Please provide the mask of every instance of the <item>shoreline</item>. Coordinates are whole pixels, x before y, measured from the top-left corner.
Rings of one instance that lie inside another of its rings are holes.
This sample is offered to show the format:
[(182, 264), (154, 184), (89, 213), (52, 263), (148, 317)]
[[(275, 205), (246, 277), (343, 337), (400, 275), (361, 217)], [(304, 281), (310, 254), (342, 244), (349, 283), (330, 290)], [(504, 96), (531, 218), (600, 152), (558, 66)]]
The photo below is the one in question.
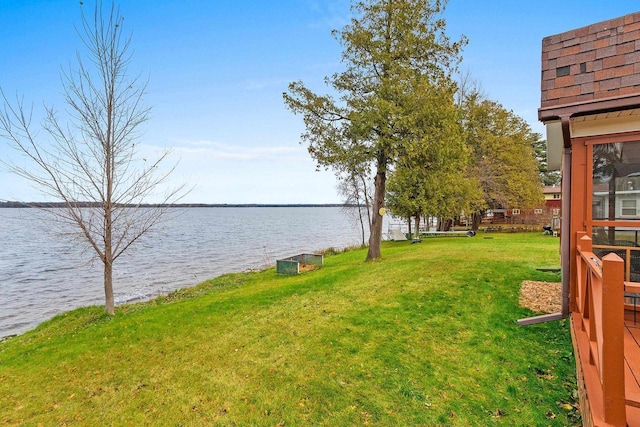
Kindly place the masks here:
[[(115, 307), (121, 307), (123, 306), (148, 303), (158, 298), (166, 297), (169, 295), (196, 287), (206, 282), (218, 279), (220, 277), (226, 275), (239, 275), (264, 271), (273, 267), (265, 267), (261, 269), (256, 269), (250, 268), (243, 271), (233, 271), (222, 273), (214, 277), (204, 279), (201, 282), (190, 285), (182, 286), (171, 290), (167, 290), (152, 294), (136, 296), (119, 303), (115, 303)], [(83, 309), (91, 307), (99, 307), (104, 308), (104, 304), (89, 304), (75, 307), (71, 309), (58, 312), (47, 319), (41, 321), (29, 329), (22, 332), (5, 335), (0, 336), (0, 344), (12, 338), (20, 336), (37, 328), (44, 323), (50, 321), (57, 316), (72, 312), (79, 309)]]
[[(201, 285), (206, 282), (212, 281), (226, 275), (240, 275), (263, 272), (272, 268), (275, 269), (276, 265), (268, 265), (266, 264), (261, 267), (255, 268), (250, 268), (240, 271), (233, 271), (223, 272), (213, 277), (207, 278), (197, 283), (166, 290), (151, 294), (135, 296), (120, 303), (115, 304), (116, 307), (131, 305), (148, 303), (159, 298), (164, 298), (174, 293), (179, 293)], [(26, 330), (18, 333), (13, 333), (6, 335), (0, 335), (0, 344), (13, 338), (20, 336), (37, 328), (42, 324), (49, 321), (58, 316), (80, 309), (91, 307), (104, 307), (104, 304), (89, 304), (75, 307), (69, 310), (60, 311), (49, 318), (43, 320)], [(363, 249), (362, 247), (356, 245), (354, 246), (348, 246), (341, 248), (329, 247), (314, 252), (329, 256), (336, 255), (354, 250)]]
[[(300, 204), (294, 203), (288, 204), (284, 203), (262, 204), (245, 203), (243, 204), (223, 203), (219, 204), (197, 203), (163, 204), (159, 204), (147, 203), (149, 204), (131, 205), (121, 205), (127, 207), (151, 208), (155, 207), (172, 208), (263, 208), (320, 208), (351, 207), (358, 207), (354, 204), (333, 203), (315, 204)], [(64, 208), (66, 203), (60, 202), (30, 202), (8, 201), (0, 201), (0, 208)], [(100, 207), (101, 205), (95, 202), (78, 202), (79, 207)]]
[[(202, 209), (181, 209), (182, 214), (165, 223), (146, 239), (141, 241), (120, 260), (114, 271), (115, 295), (121, 305), (136, 299), (146, 299), (231, 272), (241, 272), (275, 265), (275, 260), (298, 253), (319, 250), (330, 247), (341, 248), (358, 244), (360, 239), (351, 219), (338, 208), (250, 209)], [(7, 243), (0, 254), (9, 263), (0, 272), (0, 297), (6, 305), (1, 316), (0, 337), (31, 329), (60, 311), (58, 310), (103, 303), (102, 274), (91, 255), (78, 251), (70, 242), (45, 236), (46, 220), (37, 216), (39, 209), (0, 209), (3, 225), (0, 229), (0, 237)], [(27, 286), (30, 292), (20, 292)]]

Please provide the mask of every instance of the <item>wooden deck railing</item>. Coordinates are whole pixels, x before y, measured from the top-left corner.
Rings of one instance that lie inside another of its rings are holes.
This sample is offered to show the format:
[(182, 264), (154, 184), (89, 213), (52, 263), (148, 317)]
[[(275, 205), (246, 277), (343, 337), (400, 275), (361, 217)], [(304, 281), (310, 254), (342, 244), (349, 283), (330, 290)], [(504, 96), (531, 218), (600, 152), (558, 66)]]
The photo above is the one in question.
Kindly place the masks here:
[(625, 402), (624, 329), (624, 261), (614, 253), (607, 254), (600, 260), (592, 251), (592, 240), (583, 232), (578, 232), (577, 237), (577, 251), (576, 255), (577, 267), (576, 290), (574, 297), (572, 319), (578, 343), (583, 371), (592, 414), (611, 426), (626, 426)]

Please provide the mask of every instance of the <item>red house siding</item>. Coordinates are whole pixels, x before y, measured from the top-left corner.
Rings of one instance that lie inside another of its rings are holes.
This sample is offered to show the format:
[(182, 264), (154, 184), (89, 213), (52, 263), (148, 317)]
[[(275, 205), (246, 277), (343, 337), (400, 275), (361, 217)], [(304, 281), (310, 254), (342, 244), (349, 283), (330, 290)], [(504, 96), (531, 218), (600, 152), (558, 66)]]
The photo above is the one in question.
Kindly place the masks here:
[(546, 200), (545, 203), (545, 207), (548, 209), (560, 209), (561, 207), (561, 200), (559, 199), (554, 199), (552, 200)]

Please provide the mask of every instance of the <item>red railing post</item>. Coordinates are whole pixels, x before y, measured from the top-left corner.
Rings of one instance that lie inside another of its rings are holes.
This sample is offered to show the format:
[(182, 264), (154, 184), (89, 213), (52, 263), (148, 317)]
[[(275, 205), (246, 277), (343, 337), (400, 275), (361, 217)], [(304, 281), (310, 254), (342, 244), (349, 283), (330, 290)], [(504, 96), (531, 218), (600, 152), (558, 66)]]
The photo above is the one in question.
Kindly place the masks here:
[[(589, 317), (589, 301), (587, 300), (588, 286), (588, 279), (589, 271), (587, 265), (582, 258), (582, 252), (592, 252), (592, 239), (583, 232), (576, 232), (576, 245), (577, 249), (576, 254), (576, 275), (575, 282), (572, 287), (573, 292), (571, 294), (571, 304), (574, 309), (580, 312), (582, 317), (587, 318)], [(582, 328), (585, 326), (581, 324), (580, 327)]]
[[(575, 278), (573, 272), (571, 272), (569, 280), (570, 306), (572, 312), (578, 311), (582, 314), (584, 311), (584, 301), (580, 286), (581, 287), (586, 277), (586, 265), (582, 262), (581, 255), (582, 248), (581, 239), (586, 236), (586, 232), (582, 231), (576, 231), (576, 243), (575, 241), (576, 248), (576, 267)], [(562, 265), (562, 269), (571, 270), (572, 266), (570, 265)]]
[(600, 355), (600, 373), (603, 391), (604, 405), (604, 421), (614, 426), (626, 426), (624, 368), (624, 261), (613, 252), (604, 256), (602, 260), (602, 308), (600, 328), (602, 343)]
[[(577, 231), (576, 234), (577, 248), (579, 252), (592, 252), (591, 238), (588, 237), (584, 231)], [(589, 243), (586, 243), (586, 239), (583, 238), (587, 238)]]

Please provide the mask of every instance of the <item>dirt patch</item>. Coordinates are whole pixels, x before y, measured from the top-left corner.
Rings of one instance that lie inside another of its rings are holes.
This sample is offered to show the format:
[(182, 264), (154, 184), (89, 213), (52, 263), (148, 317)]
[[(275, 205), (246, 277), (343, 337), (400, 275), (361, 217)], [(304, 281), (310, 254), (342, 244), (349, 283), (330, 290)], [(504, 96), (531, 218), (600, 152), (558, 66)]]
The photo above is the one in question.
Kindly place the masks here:
[(561, 311), (561, 283), (554, 282), (522, 281), (519, 302), (521, 306), (528, 308), (537, 313), (555, 313)]
[(313, 264), (304, 264), (300, 263), (299, 268), (299, 272), (301, 273), (316, 269), (319, 266), (317, 266)]

